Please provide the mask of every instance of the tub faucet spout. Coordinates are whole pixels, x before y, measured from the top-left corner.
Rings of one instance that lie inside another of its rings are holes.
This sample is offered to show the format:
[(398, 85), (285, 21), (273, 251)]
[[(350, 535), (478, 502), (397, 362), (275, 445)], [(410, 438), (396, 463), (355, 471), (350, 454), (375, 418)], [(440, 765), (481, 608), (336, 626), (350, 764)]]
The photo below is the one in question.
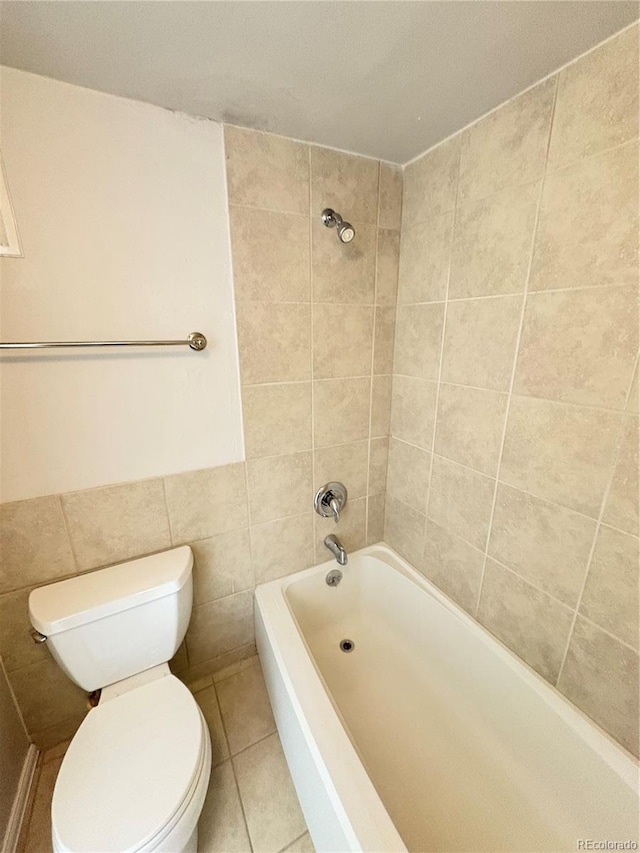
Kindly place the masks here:
[(324, 538), (324, 544), (336, 559), (339, 565), (344, 566), (348, 563), (348, 557), (346, 552), (337, 536), (330, 534)]

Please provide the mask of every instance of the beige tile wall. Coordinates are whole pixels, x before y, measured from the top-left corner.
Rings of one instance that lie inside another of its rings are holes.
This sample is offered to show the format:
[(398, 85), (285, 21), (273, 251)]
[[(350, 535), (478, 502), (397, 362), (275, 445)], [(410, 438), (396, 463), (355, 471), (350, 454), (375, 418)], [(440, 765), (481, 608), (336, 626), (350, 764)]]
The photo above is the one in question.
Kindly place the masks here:
[[(27, 598), (32, 587), (188, 542), (195, 554), (193, 615), (186, 640), (172, 667), (190, 681), (254, 653), (252, 588), (257, 584), (305, 568), (327, 557), (321, 538), (335, 529), (349, 550), (382, 539), (384, 512), (401, 202), (401, 170), (379, 162), (305, 145), (279, 137), (227, 128), (228, 180), (243, 397), (246, 463), (0, 505), (0, 651), (27, 727), (34, 741), (45, 748), (72, 735), (85, 714), (85, 695), (61, 671), (44, 646), (36, 646), (29, 637)], [(337, 527), (312, 513), (314, 489), (331, 479), (343, 480), (350, 492), (348, 507)], [(318, 226), (321, 209), (333, 205), (357, 227), (357, 238), (351, 246), (340, 245), (334, 232)]]
[(634, 377), (638, 358), (638, 30), (637, 25), (421, 157), (405, 168), (385, 539), (633, 753), (638, 753), (638, 408)]
[[(386, 475), (402, 192), (401, 169), (377, 161), (245, 129), (225, 127), (225, 138), (246, 452), (251, 546), (256, 582), (268, 580), (323, 561), (327, 554), (321, 540), (334, 529), (350, 551), (381, 539)], [(325, 481), (342, 480), (350, 493), (347, 508), (337, 527), (313, 514), (313, 494)], [(352, 244), (341, 245), (334, 230), (325, 229), (319, 216), (325, 207), (333, 207), (355, 226), (357, 235)]]

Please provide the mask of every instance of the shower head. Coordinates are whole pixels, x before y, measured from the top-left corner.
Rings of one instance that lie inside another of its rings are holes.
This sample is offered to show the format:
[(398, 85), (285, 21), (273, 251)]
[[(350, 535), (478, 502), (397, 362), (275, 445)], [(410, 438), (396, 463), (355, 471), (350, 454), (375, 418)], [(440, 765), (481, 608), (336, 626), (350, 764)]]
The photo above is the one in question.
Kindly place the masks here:
[(344, 243), (350, 243), (354, 238), (356, 233), (354, 228), (350, 223), (343, 220), (340, 214), (327, 207), (322, 213), (322, 220), (325, 226), (331, 228), (337, 225), (337, 234), (340, 241)]

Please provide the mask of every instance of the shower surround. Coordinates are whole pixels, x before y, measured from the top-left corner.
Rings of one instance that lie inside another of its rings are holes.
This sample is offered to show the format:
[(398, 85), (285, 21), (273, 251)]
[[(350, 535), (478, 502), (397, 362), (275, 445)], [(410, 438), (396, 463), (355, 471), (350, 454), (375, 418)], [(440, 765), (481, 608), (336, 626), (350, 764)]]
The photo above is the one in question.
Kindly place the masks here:
[(638, 755), (638, 255), (638, 26), (634, 26), (409, 164), (405, 171), (385, 530), (387, 542), (634, 754)]

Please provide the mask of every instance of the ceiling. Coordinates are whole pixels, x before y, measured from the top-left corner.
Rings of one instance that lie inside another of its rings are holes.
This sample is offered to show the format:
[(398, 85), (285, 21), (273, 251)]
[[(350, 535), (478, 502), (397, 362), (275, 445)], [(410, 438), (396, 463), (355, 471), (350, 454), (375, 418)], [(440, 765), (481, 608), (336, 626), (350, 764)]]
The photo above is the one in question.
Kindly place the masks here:
[(266, 130), (402, 164), (638, 18), (638, 2), (567, 0), (449, 0), (425, 2), (386, 2), (314, 0), (248, 0), (196, 2), (189, 0), (90, 2), (4, 0), (1, 4), (0, 61), (4, 64), (90, 88), (221, 121)]

